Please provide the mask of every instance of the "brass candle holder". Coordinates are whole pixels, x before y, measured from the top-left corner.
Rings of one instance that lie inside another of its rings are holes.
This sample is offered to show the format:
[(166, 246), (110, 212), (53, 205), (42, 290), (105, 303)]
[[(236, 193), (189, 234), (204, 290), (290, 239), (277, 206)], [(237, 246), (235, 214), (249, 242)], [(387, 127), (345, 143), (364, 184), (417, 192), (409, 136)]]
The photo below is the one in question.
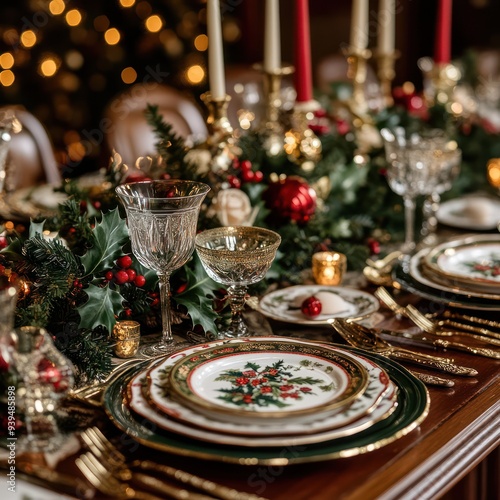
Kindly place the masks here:
[(460, 69), (452, 63), (436, 63), (429, 57), (418, 59), (418, 65), (424, 76), (424, 96), (426, 101), (429, 106), (436, 104), (448, 105), (454, 102), (454, 91), (462, 75)]
[(340, 285), (347, 269), (347, 259), (345, 254), (333, 251), (324, 251), (313, 254), (312, 259), (312, 271), (313, 277), (316, 283), (322, 285)]
[(281, 68), (271, 71), (264, 69), (263, 65), (258, 64), (253, 67), (263, 73), (263, 90), (265, 105), (264, 119), (259, 126), (258, 131), (262, 138), (265, 151), (268, 157), (277, 157), (284, 154), (285, 134), (285, 130), (281, 115), (282, 111), (281, 88), (282, 77), (294, 73), (294, 67), (290, 65), (282, 66)]
[(368, 48), (363, 50), (348, 48), (345, 52), (348, 64), (348, 78), (352, 81), (353, 91), (351, 99), (349, 103), (353, 115), (363, 118), (368, 115), (369, 108), (366, 98), (366, 88), (365, 88), (367, 73), (367, 62), (371, 56), (371, 52)]
[(134, 356), (138, 350), (140, 342), (140, 324), (135, 321), (125, 320), (116, 322), (111, 336), (113, 343), (113, 351), (116, 356), (120, 358), (129, 358)]
[(314, 112), (321, 108), (320, 104), (314, 100), (304, 102), (299, 102), (295, 103), (294, 110), (291, 118), (292, 128), (285, 133), (285, 142), (284, 149), (290, 160), (299, 165), (305, 172), (309, 172), (313, 170), (317, 162), (321, 159), (322, 147), (321, 142), (314, 132), (309, 128), (309, 123), (314, 117)]
[(392, 83), (395, 77), (395, 62), (400, 56), (400, 51), (395, 51), (391, 53), (376, 53), (375, 57), (377, 61), (377, 73), (380, 83), (383, 100), (385, 108), (391, 107), (394, 103), (392, 92)]
[(231, 98), (228, 94), (224, 98), (218, 99), (213, 99), (210, 92), (206, 92), (200, 96), (208, 110), (208, 116), (206, 121), (209, 131), (209, 135), (205, 143), (211, 155), (211, 164), (214, 171), (218, 169), (225, 170), (229, 168), (235, 155), (232, 149), (236, 148), (236, 140), (234, 130), (227, 116), (227, 110)]

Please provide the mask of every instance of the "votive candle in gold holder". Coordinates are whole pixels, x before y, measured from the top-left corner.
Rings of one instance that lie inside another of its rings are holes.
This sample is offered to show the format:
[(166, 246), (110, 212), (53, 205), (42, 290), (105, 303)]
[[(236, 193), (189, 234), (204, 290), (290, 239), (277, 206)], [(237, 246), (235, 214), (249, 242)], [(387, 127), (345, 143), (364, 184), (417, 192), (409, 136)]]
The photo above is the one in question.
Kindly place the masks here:
[(125, 320), (123, 321), (117, 321), (113, 329), (112, 336), (114, 353), (117, 357), (124, 358), (129, 358), (134, 356), (138, 350), (140, 342), (140, 325), (137, 321)]
[(312, 273), (316, 283), (322, 285), (340, 285), (347, 268), (347, 259), (345, 255), (341, 253), (333, 251), (324, 251), (313, 254), (312, 261)]

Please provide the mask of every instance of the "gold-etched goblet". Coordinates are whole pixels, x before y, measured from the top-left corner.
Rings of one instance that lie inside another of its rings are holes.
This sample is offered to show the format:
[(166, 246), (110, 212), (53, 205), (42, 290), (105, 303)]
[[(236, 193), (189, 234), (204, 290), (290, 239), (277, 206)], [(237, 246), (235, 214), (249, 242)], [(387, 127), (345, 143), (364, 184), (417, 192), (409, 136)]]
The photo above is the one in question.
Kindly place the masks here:
[(244, 337), (250, 335), (249, 329), (245, 323), (242, 316), (247, 288), (250, 285), (258, 282), (264, 278), (274, 259), (281, 240), (280, 236), (273, 231), (258, 227), (244, 226), (230, 226), (206, 230), (198, 234), (195, 240), (196, 250), (207, 273), (214, 281), (227, 286), (228, 298), (231, 309), (231, 323), (227, 328), (219, 330), (218, 338)]

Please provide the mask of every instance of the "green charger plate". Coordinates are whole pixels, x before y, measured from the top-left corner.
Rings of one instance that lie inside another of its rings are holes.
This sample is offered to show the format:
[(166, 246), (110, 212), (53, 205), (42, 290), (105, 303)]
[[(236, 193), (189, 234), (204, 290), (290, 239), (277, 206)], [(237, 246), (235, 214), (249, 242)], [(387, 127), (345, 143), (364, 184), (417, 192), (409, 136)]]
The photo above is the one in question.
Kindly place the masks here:
[(145, 446), (176, 455), (243, 465), (283, 465), (330, 460), (363, 454), (380, 448), (406, 435), (418, 426), (427, 416), (430, 404), (430, 398), (425, 385), (400, 365), (375, 353), (369, 353), (355, 348), (339, 345), (338, 347), (352, 351), (372, 360), (381, 366), (398, 387), (397, 408), (388, 418), (357, 434), (316, 444), (295, 446), (293, 436), (288, 444), (282, 447), (250, 450), (242, 447), (217, 445), (182, 437), (162, 430), (150, 421), (131, 412), (126, 404), (126, 390), (128, 381), (146, 365), (135, 366), (110, 383), (103, 396), (103, 405), (107, 414), (116, 427)]

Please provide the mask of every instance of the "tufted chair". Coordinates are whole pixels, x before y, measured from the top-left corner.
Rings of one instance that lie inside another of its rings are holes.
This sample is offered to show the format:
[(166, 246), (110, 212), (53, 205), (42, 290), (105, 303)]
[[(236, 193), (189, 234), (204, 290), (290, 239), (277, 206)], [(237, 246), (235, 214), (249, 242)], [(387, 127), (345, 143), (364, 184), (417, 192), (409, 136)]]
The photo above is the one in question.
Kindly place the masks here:
[(197, 141), (203, 140), (208, 135), (205, 120), (201, 111), (192, 99), (181, 91), (167, 85), (155, 83), (141, 83), (133, 86), (116, 96), (109, 104), (104, 113), (104, 127), (105, 154), (111, 154), (112, 150), (116, 150), (121, 156), (125, 164), (132, 166), (138, 157), (154, 154), (157, 140), (145, 117), (145, 111), (148, 104), (157, 105), (160, 113), (166, 122), (172, 125), (176, 133), (184, 138), (192, 138)]
[(22, 130), (16, 134), (12, 134), (9, 146), (7, 160), (7, 182), (6, 189), (12, 190), (48, 183), (58, 185), (61, 181), (61, 175), (51, 141), (44, 127), (36, 117), (21, 106), (8, 106), (0, 108), (0, 111), (12, 111), (22, 126)]

